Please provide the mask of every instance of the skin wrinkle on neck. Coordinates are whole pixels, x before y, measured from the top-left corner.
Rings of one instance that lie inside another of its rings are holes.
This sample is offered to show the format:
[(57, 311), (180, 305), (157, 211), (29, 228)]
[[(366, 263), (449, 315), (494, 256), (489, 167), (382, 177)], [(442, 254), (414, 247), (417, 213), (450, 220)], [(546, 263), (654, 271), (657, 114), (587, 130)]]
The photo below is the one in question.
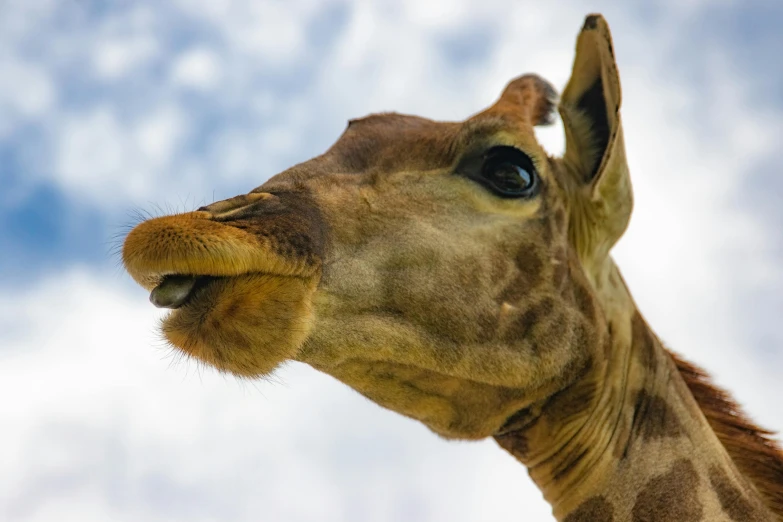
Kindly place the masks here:
[[(693, 520), (726, 520), (717, 497), (711, 490), (708, 473), (716, 474), (718, 468), (748, 492), (753, 489), (739, 472), (700, 411), (668, 353), (646, 323), (636, 318), (636, 307), (613, 262), (609, 259), (604, 273), (615, 274), (620, 285), (598, 285), (597, 293), (612, 334), (612, 355), (560, 393), (578, 395), (577, 387), (591, 379), (597, 384), (593, 402), (574, 415), (549, 424), (558, 411), (546, 412), (546, 401), (537, 407), (540, 411), (532, 420), (495, 436), (498, 442), (528, 467), (530, 475), (551, 505), (558, 520), (562, 520), (585, 504), (599, 497), (613, 507), (614, 520), (633, 520), (657, 501), (656, 492), (644, 488), (649, 484), (665, 487), (667, 472), (674, 476), (683, 473), (699, 485), (682, 508), (688, 516), (704, 511), (709, 517)], [(523, 436), (527, 449), (523, 456), (509, 448), (509, 439)], [(764, 508), (754, 503), (752, 515), (763, 521)], [(664, 409), (648, 408), (650, 403)]]
[[(564, 431), (569, 426), (558, 426), (553, 429), (558, 432), (554, 438), (546, 437), (552, 441), (549, 449), (537, 457), (532, 455), (525, 463), (529, 468), (532, 476), (538, 466), (553, 459), (571, 445), (584, 440), (594, 442), (591, 433), (603, 434), (607, 431), (603, 427), (609, 424), (600, 417), (615, 418), (611, 425), (615, 427), (609, 432), (613, 434), (620, 422), (622, 408), (617, 408), (616, 413), (612, 413), (612, 406), (611, 387), (607, 386), (606, 374), (610, 374), (615, 359), (613, 358), (603, 363), (602, 368), (594, 368), (592, 374), (583, 377), (582, 379), (591, 379), (595, 381), (597, 386), (596, 398), (585, 416), (580, 418), (580, 422), (575, 429)], [(629, 373), (632, 360), (630, 350), (612, 350), (620, 353), (622, 359), (619, 364), (621, 368), (621, 395), (625, 394), (627, 387)], [(611, 442), (611, 436), (604, 442), (604, 448), (608, 448)], [(572, 388), (579, 383), (572, 383), (570, 387)], [(581, 437), (584, 433), (588, 437)], [(550, 400), (546, 399), (542, 404)]]

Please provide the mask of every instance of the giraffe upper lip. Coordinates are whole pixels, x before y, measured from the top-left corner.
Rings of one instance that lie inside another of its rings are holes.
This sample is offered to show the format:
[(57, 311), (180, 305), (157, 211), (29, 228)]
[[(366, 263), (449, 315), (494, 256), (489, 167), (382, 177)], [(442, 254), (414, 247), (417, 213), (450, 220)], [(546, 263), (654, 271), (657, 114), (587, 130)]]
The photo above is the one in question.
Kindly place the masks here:
[(167, 307), (176, 306), (189, 293), (186, 287), (193, 282), (190, 278), (211, 277), (232, 277), (255, 273), (276, 274), (280, 276), (309, 277), (319, 275), (320, 264), (314, 260), (282, 254), (270, 239), (229, 223), (216, 222), (209, 213), (201, 211), (156, 218), (140, 223), (128, 234), (123, 245), (123, 262), (128, 272), (140, 285), (156, 294), (150, 298), (155, 305)]

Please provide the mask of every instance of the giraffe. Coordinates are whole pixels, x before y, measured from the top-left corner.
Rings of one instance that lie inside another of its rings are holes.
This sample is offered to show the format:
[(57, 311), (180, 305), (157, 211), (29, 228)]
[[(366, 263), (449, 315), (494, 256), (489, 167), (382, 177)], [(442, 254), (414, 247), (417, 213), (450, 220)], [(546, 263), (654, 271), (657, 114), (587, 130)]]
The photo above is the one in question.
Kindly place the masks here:
[[(152, 218), (137, 225), (125, 239), (122, 255), (127, 272), (149, 293), (154, 305), (172, 309), (160, 326), (167, 340), (184, 354), (245, 379), (266, 375), (287, 359), (302, 361), (339, 379), (381, 406), (418, 420), (445, 439), (493, 439), (526, 467), (559, 521), (783, 521), (783, 454), (769, 433), (755, 426), (725, 392), (714, 386), (704, 372), (666, 349), (641, 315), (609, 251), (625, 230), (632, 211), (632, 193), (620, 118), (621, 90), (609, 27), (601, 15), (588, 15), (578, 37), (572, 75), (559, 99), (551, 84), (531, 73), (511, 81), (494, 105), (462, 122), (438, 122), (391, 112), (353, 120), (328, 152), (284, 171), (250, 192), (182, 214)], [(536, 141), (533, 127), (550, 123), (558, 108), (567, 138), (563, 157), (550, 157)]]

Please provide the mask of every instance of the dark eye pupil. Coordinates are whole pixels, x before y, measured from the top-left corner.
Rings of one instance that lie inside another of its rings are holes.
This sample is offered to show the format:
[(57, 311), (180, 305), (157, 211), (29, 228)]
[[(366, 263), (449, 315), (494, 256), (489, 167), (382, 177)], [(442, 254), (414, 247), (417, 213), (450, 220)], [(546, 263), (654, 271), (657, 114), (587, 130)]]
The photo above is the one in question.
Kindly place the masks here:
[(531, 173), (521, 166), (508, 162), (504, 162), (490, 166), (487, 173), (491, 179), (489, 180), (494, 184), (496, 188), (503, 192), (512, 193), (519, 191), (523, 191), (531, 186), (533, 179)]
[(518, 149), (507, 146), (500, 146), (490, 149), (484, 156), (478, 181), (486, 186), (499, 196), (509, 198), (523, 198), (532, 197), (537, 191), (539, 185), (534, 165), (530, 157)]
[(542, 183), (532, 158), (516, 147), (502, 145), (490, 148), (479, 154), (466, 156), (457, 166), (455, 172), (469, 178), (483, 186), (497, 196), (503, 198), (527, 199), (535, 197), (541, 189)]

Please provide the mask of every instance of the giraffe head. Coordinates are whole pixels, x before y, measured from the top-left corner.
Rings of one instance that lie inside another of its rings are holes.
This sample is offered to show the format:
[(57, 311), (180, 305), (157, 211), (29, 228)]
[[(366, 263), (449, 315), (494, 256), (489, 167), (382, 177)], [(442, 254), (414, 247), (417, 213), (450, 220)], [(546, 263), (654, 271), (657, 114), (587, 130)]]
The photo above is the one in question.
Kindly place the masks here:
[[(589, 16), (578, 38), (573, 74), (558, 103), (554, 88), (534, 74), (512, 80), (495, 104), (463, 122), (438, 122), (411, 116), (382, 113), (353, 121), (327, 153), (280, 173), (253, 191), (188, 213), (151, 219), (132, 229), (123, 246), (123, 262), (133, 278), (151, 293), (152, 302), (172, 309), (161, 325), (164, 335), (174, 347), (219, 369), (244, 377), (265, 376), (286, 360), (300, 360), (332, 375), (383, 406), (419, 420), (444, 437), (476, 439), (494, 434), (513, 413), (560, 390), (582, 375), (602, 355), (606, 326), (593, 296), (610, 249), (627, 226), (632, 204), (619, 115), (620, 88), (608, 27), (601, 16)], [(549, 123), (557, 106), (566, 131), (566, 151), (562, 158), (550, 158), (536, 140), (534, 126)]]

